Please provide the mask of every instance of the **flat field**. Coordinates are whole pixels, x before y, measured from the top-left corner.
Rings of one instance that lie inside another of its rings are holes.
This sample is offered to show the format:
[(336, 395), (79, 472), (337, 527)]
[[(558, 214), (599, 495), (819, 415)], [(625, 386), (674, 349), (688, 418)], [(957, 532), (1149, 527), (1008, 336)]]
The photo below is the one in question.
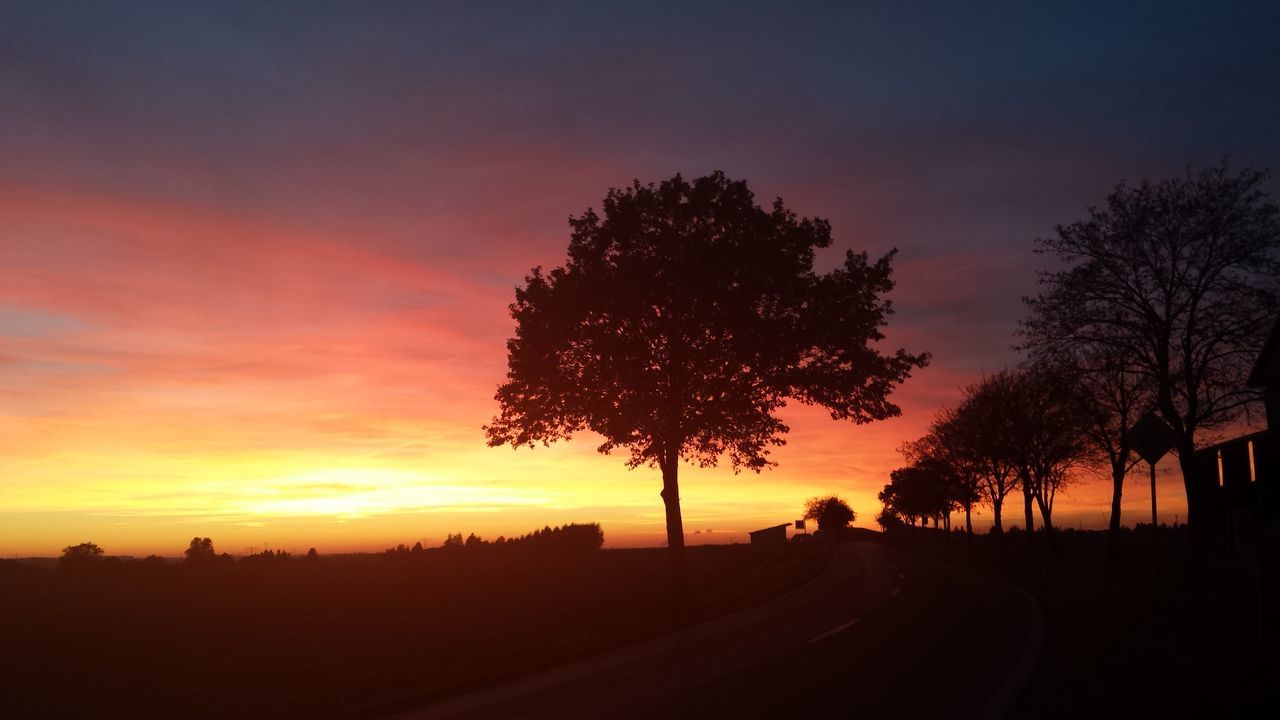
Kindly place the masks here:
[(0, 696), (5, 718), (196, 717), (376, 717), (548, 667), (758, 603), (800, 585), (821, 570), (827, 558), (821, 548), (796, 548), (784, 558), (764, 563), (746, 545), (690, 547), (690, 601), (679, 611), (671, 604), (668, 557), (663, 549), (604, 550), (575, 553), (432, 551), (410, 558), (358, 555), (228, 565), (202, 569), (129, 563), (89, 573), (63, 573), (0, 560)]

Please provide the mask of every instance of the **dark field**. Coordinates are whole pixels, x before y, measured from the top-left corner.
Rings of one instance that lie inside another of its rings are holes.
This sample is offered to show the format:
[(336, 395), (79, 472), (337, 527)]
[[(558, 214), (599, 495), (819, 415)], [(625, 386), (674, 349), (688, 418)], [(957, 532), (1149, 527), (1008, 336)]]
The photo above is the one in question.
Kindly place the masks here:
[(814, 548), (765, 565), (745, 545), (690, 548), (691, 602), (682, 613), (671, 610), (666, 550), (605, 550), (576, 554), (429, 552), (423, 557), (398, 559), (369, 555), (207, 568), (122, 566), (87, 575), (72, 575), (0, 560), (0, 717), (376, 717), (539, 669), (757, 603), (803, 583), (818, 572), (826, 558)]

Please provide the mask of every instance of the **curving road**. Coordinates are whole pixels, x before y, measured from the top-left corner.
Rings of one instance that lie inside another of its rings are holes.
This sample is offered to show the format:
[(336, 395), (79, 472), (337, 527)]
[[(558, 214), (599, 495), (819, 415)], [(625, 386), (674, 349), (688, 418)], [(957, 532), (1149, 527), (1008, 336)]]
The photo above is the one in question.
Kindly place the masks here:
[(865, 718), (937, 715), (948, 717), (999, 717), (1030, 670), (1038, 646), (1039, 610), (1027, 594), (1010, 584), (919, 560), (874, 543), (850, 543), (842, 547), (822, 576), (794, 592), (743, 612), (486, 691), (474, 693), (396, 716), (401, 720), (460, 718), (549, 718), (755, 717), (816, 712)]

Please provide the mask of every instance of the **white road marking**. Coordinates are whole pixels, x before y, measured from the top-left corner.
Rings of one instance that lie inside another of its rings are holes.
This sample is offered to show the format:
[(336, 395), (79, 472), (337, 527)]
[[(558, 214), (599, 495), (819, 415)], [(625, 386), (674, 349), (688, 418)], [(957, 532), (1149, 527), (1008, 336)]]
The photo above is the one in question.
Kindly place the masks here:
[(901, 587), (896, 587), (891, 591), (890, 596), (896, 597), (900, 592), (901, 591)]
[(811, 644), (842, 631), (859, 622), (859, 618), (855, 618), (813, 638), (808, 642)]

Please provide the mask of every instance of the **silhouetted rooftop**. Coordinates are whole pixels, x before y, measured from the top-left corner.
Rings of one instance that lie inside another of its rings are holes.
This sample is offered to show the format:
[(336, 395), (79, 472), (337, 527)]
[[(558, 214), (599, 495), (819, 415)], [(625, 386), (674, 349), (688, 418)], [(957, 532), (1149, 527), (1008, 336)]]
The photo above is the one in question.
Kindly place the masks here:
[(1262, 351), (1257, 359), (1248, 379), (1248, 387), (1263, 387), (1280, 385), (1280, 320), (1277, 320), (1271, 331)]

